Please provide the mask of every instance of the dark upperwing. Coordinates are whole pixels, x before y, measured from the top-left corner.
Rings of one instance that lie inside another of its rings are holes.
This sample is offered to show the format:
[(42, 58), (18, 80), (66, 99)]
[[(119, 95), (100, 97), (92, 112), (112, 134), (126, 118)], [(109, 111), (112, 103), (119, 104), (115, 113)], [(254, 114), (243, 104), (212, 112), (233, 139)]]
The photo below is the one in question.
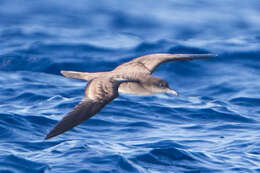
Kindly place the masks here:
[(113, 70), (113, 71), (118, 72), (127, 72), (129, 73), (134, 72), (143, 73), (147, 73), (152, 74), (155, 69), (158, 66), (162, 63), (173, 61), (182, 60), (191, 60), (207, 58), (212, 57), (217, 55), (213, 54), (165, 54), (167, 53), (163, 54), (149, 54), (144, 56), (138, 57), (130, 61), (120, 65)]
[(86, 99), (81, 102), (59, 122), (58, 123), (48, 134), (45, 138), (46, 139), (48, 139), (54, 137), (63, 133), (69, 130), (78, 125), (84, 121), (88, 120), (89, 118), (93, 116), (101, 110), (101, 109), (107, 104), (103, 102), (99, 102), (88, 99)]

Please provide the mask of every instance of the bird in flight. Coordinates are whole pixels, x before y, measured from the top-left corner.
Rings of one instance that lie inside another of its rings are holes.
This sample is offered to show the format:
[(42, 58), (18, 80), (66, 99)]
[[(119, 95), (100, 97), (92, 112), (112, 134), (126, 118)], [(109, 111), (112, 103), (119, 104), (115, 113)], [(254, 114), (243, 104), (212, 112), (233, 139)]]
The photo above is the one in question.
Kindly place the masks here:
[(66, 77), (82, 79), (88, 81), (88, 85), (86, 87), (84, 92), (85, 96), (81, 102), (70, 112), (60, 121), (57, 124), (48, 134), (45, 139), (51, 138), (61, 134), (69, 130), (83, 122), (87, 120), (96, 114), (107, 104), (117, 97), (119, 92), (121, 93), (125, 93), (141, 95), (149, 95), (159, 93), (170, 93), (178, 96), (178, 93), (170, 88), (167, 81), (164, 80), (159, 77), (153, 76), (152, 74), (156, 67), (163, 63), (172, 61), (185, 60), (193, 60), (197, 59), (208, 58), (217, 55), (211, 54), (172, 54), (163, 53), (159, 54), (150, 54), (143, 56), (135, 58), (132, 60), (118, 66), (111, 71), (90, 73), (86, 72), (66, 71), (60, 71)]

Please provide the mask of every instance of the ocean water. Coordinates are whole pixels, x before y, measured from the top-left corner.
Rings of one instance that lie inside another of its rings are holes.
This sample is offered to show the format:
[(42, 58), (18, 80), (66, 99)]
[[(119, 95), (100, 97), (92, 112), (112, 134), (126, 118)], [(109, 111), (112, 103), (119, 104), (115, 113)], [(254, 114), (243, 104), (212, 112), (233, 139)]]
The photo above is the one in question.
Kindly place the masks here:
[[(61, 1), (43, 0), (34, 1), (16, 0), (1, 0), (0, 7), (0, 173), (7, 173), (59, 173), (107, 172), (163, 173), (260, 173), (260, 10), (260, 2), (256, 0), (243, 1), (229, 0), (208, 1), (204, 0), (191, 1), (187, 0), (141, 1), (135, 0), (129, 1), (87, 0)], [(135, 57), (151, 53), (217, 53), (217, 57), (204, 60), (171, 62), (161, 65), (153, 74), (167, 80), (172, 88), (180, 92), (178, 97), (166, 94), (159, 94), (151, 96), (138, 96), (122, 94), (94, 117), (71, 130), (50, 140), (45, 141), (44, 137), (64, 115), (70, 111), (82, 98), (86, 82), (80, 80), (65, 78), (58, 71), (63, 70), (71, 70), (93, 72), (110, 70)]]

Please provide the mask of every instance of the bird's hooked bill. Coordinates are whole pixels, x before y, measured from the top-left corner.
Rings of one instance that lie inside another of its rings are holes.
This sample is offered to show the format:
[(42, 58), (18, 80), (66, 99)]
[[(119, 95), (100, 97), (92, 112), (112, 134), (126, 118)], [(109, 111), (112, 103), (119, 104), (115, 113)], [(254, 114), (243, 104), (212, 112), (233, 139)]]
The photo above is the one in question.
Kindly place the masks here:
[(172, 94), (178, 96), (179, 95), (178, 92), (174, 91), (176, 90), (168, 89), (167, 93)]

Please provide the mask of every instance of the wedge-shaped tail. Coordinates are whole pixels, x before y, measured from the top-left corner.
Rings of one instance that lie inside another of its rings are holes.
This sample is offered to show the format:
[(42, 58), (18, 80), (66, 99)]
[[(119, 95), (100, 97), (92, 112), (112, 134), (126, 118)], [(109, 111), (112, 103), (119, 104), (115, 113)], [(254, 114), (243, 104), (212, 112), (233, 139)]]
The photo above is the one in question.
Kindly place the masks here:
[(95, 78), (105, 75), (108, 72), (102, 72), (92, 73), (84, 72), (68, 71), (63, 71), (62, 69), (61, 74), (65, 76), (65, 77), (74, 78), (80, 79), (84, 80), (89, 81)]

